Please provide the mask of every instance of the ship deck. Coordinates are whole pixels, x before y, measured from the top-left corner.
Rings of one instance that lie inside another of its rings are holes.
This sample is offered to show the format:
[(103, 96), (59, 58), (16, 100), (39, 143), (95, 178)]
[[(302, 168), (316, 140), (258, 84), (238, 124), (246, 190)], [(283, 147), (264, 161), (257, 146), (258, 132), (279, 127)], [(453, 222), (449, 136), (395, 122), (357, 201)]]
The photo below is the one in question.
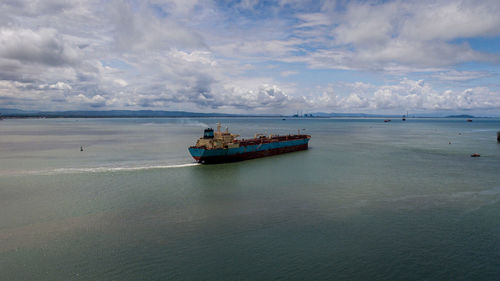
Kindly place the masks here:
[(310, 136), (308, 135), (304, 135), (300, 134), (302, 135), (294, 135), (274, 136), (270, 138), (265, 136), (257, 138), (247, 139), (237, 140), (236, 143), (239, 143), (240, 146), (247, 146), (252, 145), (269, 143), (296, 140), (310, 138)]

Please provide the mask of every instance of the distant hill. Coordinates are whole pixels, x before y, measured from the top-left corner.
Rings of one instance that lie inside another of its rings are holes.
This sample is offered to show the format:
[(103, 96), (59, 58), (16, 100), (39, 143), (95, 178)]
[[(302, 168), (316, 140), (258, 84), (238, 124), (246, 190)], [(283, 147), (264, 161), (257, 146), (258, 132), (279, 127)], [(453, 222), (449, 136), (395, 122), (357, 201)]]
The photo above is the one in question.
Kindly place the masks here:
[(12, 114), (27, 114), (36, 113), (36, 111), (26, 111), (18, 109), (2, 108), (0, 108), (0, 114), (2, 114), (4, 116)]
[[(0, 117), (25, 118), (123, 118), (130, 117), (143, 118), (164, 117), (285, 117), (281, 115), (236, 114), (214, 113), (205, 113), (181, 111), (142, 110), (114, 110), (94, 111), (90, 110), (56, 111), (46, 111), (26, 110), (7, 108), (0, 108)], [(358, 113), (334, 113), (317, 112), (305, 114), (299, 117), (317, 117), (321, 118), (336, 117), (355, 117), (378, 118), (399, 118), (403, 115), (374, 114)], [(471, 115), (453, 115), (445, 116), (441, 113), (431, 113), (423, 114), (414, 114), (410, 117), (435, 117), (458, 118), (476, 118)]]
[(240, 116), (242, 115), (217, 113), (202, 113), (179, 111), (165, 111), (143, 110), (120, 110), (98, 111), (27, 111), (16, 109), (10, 109), (0, 108), (0, 114), (4, 117), (15, 117), (19, 118), (26, 117), (64, 118), (89, 118), (134, 117), (223, 117)]

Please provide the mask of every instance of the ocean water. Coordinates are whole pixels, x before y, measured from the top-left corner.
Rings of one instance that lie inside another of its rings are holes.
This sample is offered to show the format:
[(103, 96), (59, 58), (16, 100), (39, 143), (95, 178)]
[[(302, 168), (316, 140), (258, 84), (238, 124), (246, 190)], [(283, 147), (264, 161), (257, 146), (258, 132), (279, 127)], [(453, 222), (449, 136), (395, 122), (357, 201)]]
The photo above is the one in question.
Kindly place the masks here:
[[(498, 280), (500, 272), (500, 145), (496, 140), (496, 132), (500, 130), (500, 119), (474, 119), (473, 123), (460, 119), (410, 119), (384, 123), (382, 119), (209, 118), (133, 119), (33, 119), (0, 121), (0, 280)], [(187, 150), (208, 126), (214, 127), (219, 120), (233, 132), (248, 138), (256, 133), (289, 134), (301, 129), (312, 136), (309, 150), (235, 163), (215, 165), (199, 165), (193, 162)], [(470, 158), (471, 153), (480, 153), (480, 158)]]

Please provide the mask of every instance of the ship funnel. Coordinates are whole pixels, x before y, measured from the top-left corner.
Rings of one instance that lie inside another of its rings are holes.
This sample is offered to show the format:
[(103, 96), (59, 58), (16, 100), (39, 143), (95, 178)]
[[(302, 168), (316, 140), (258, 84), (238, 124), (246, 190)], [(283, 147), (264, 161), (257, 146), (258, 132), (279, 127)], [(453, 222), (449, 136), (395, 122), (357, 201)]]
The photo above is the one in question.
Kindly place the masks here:
[(214, 130), (212, 128), (208, 128), (204, 130), (204, 134), (203, 138), (206, 139), (213, 139), (214, 137)]

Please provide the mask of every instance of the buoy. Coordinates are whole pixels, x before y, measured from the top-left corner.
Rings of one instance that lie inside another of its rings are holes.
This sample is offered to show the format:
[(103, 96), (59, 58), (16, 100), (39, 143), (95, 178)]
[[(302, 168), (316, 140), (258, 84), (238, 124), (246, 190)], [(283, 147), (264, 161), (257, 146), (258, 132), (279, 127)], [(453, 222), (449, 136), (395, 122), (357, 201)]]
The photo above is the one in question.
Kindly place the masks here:
[(80, 150), (81, 151), (83, 151), (83, 147), (81, 145)]
[(500, 131), (498, 132), (497, 133), (497, 141), (500, 142)]
[(474, 153), (470, 155), (472, 156), (470, 157), (480, 157), (480, 154), (476, 153)]

